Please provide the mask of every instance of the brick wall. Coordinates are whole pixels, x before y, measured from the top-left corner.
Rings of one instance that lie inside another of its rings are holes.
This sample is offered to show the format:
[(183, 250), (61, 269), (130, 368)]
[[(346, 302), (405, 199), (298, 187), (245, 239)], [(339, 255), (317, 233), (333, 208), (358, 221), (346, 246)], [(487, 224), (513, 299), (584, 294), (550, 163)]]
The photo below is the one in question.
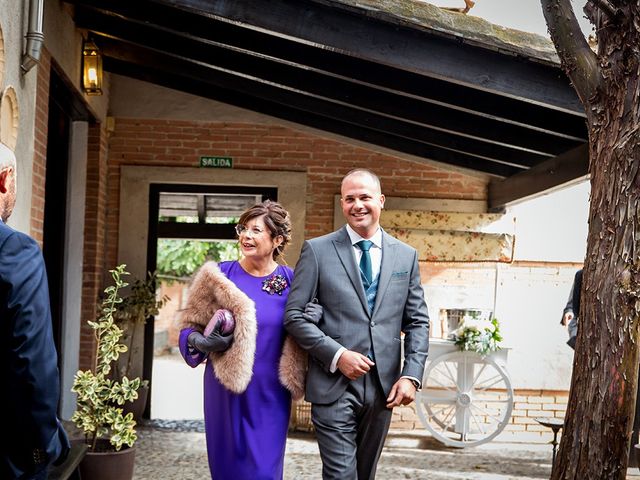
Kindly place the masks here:
[[(88, 138), (86, 204), (85, 215), (83, 263), (83, 280), (81, 318), (86, 319), (96, 318), (96, 313), (98, 309), (97, 300), (103, 289), (105, 269), (105, 230), (107, 182), (107, 133), (101, 124), (93, 124), (89, 126)], [(79, 368), (84, 369), (90, 368), (95, 360), (94, 355), (95, 338), (92, 329), (83, 321), (81, 328)], [(107, 268), (113, 268), (112, 264)]]
[(504, 437), (511, 436), (522, 441), (547, 441), (551, 439), (552, 435), (550, 429), (539, 424), (535, 419), (538, 418), (564, 418), (568, 400), (568, 391), (522, 390), (516, 390), (514, 393), (514, 405), (510, 422), (504, 430)]
[[(561, 391), (529, 390), (514, 390), (514, 401), (512, 414), (508, 423), (501, 433), (497, 436), (495, 440), (510, 442), (547, 443), (552, 439), (553, 435), (551, 430), (537, 422), (535, 418), (554, 418), (563, 419), (567, 408), (568, 392)], [(411, 431), (428, 433), (416, 411), (416, 406), (415, 402), (409, 405), (394, 408), (391, 422), (390, 431)], [(308, 431), (312, 429), (310, 414), (310, 404), (302, 401), (295, 404), (293, 409), (291, 427), (296, 430)], [(487, 435), (494, 431), (489, 429)]]
[(380, 175), (384, 192), (389, 196), (406, 197), (463, 199), (486, 199), (486, 180), (476, 177), (394, 157), (283, 127), (262, 125), (131, 119), (118, 118), (115, 122), (115, 129), (109, 143), (108, 238), (107, 263), (114, 266), (117, 259), (117, 246), (119, 206), (119, 173), (121, 165), (198, 166), (200, 155), (232, 156), (235, 169), (304, 171), (308, 172), (306, 236), (312, 237), (333, 231), (333, 196), (338, 193), (341, 177), (352, 168), (370, 168)]
[[(534, 419), (539, 418), (564, 418), (568, 400), (568, 391), (520, 390), (515, 389), (514, 393), (513, 410), (509, 422), (497, 439), (504, 441), (525, 442), (548, 442), (553, 437), (550, 428), (543, 426)], [(393, 409), (391, 430), (411, 430), (426, 431), (416, 411), (416, 403)]]
[(34, 154), (32, 172), (32, 183), (30, 232), (32, 237), (42, 246), (43, 238), (46, 168), (48, 124), (49, 91), (51, 60), (51, 54), (43, 47), (40, 63), (37, 68), (37, 80), (35, 110), (34, 143)]
[[(108, 162), (105, 175), (103, 160), (96, 157), (91, 160), (87, 189), (87, 207), (85, 241), (85, 280), (83, 307), (84, 319), (96, 305), (89, 302), (100, 292), (101, 272), (104, 268), (112, 268), (117, 264), (118, 250), (118, 226), (120, 210), (120, 166), (127, 165), (198, 167), (201, 155), (233, 156), (234, 169), (304, 171), (308, 173), (305, 236), (309, 238), (333, 231), (334, 195), (340, 193), (340, 182), (345, 173), (354, 168), (370, 168), (380, 175), (384, 193), (396, 197), (441, 198), (473, 200), (486, 199), (486, 180), (476, 177), (394, 157), (283, 127), (234, 123), (208, 123), (198, 122), (116, 118), (108, 143)], [(103, 219), (106, 237), (100, 237)]]

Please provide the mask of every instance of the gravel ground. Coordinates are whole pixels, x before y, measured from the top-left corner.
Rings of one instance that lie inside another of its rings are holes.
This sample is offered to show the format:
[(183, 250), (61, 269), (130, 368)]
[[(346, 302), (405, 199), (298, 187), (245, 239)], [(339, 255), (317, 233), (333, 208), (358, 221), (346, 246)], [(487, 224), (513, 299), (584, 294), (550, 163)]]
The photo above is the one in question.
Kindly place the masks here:
[[(551, 445), (539, 445), (493, 442), (473, 448), (457, 449), (446, 447), (427, 435), (410, 432), (392, 432), (388, 438), (379, 463), (377, 479), (480, 480), (521, 480), (548, 479), (551, 471)], [(165, 421), (148, 422), (138, 428), (139, 438), (136, 455), (135, 480), (201, 480), (209, 478), (203, 423), (197, 420), (183, 421)], [(291, 432), (288, 439), (285, 460), (285, 480), (313, 480), (321, 478), (321, 463), (315, 438), (309, 433)], [(640, 472), (636, 469), (629, 469), (627, 479), (640, 479)]]

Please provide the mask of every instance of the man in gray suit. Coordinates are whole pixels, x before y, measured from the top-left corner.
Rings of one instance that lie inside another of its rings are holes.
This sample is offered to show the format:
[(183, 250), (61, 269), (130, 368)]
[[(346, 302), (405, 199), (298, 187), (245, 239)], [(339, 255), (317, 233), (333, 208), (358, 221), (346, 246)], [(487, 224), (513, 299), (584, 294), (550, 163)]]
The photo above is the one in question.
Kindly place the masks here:
[[(312, 415), (323, 464), (323, 479), (353, 480), (375, 479), (376, 467), (390, 423), (393, 408), (413, 401), (420, 386), (428, 350), (429, 319), (420, 280), (417, 253), (414, 249), (390, 236), (380, 228), (379, 219), (385, 200), (378, 177), (370, 171), (358, 169), (350, 172), (343, 178), (341, 189), (341, 206), (348, 224), (337, 231), (305, 242), (296, 269), (287, 305), (285, 328), (309, 354), (309, 366), (306, 383), (306, 400), (312, 403)], [(324, 309), (323, 317), (316, 323), (304, 317), (305, 305), (315, 297)], [(404, 362), (401, 364), (401, 332), (404, 333)]]

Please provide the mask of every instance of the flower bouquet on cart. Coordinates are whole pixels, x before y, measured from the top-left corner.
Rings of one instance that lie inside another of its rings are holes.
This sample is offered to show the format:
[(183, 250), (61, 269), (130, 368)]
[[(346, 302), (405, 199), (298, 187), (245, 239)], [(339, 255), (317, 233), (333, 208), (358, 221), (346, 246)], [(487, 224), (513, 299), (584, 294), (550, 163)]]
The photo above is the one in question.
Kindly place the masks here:
[(495, 317), (487, 320), (476, 318), (470, 315), (465, 315), (458, 327), (452, 334), (452, 339), (461, 351), (470, 351), (475, 352), (482, 356), (488, 355), (500, 349), (500, 344), (502, 337), (498, 320)]

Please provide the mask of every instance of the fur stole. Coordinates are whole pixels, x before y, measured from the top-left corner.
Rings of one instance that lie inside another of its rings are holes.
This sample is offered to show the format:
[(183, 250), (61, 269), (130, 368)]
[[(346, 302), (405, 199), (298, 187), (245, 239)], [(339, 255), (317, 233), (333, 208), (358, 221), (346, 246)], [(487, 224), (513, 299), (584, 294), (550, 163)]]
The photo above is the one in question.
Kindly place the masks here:
[[(253, 301), (222, 273), (215, 262), (207, 262), (196, 273), (189, 288), (187, 304), (178, 321), (178, 329), (193, 328), (202, 332), (215, 311), (220, 308), (228, 309), (234, 314), (235, 320), (234, 341), (227, 351), (220, 353), (211, 353), (208, 358), (213, 364), (214, 374), (225, 387), (235, 393), (241, 393), (245, 391), (252, 377), (256, 346), (257, 328), (255, 305)], [(293, 399), (298, 400), (303, 397), (307, 363), (306, 352), (287, 334), (284, 345), (279, 367), (279, 377), (281, 382), (291, 393)]]

